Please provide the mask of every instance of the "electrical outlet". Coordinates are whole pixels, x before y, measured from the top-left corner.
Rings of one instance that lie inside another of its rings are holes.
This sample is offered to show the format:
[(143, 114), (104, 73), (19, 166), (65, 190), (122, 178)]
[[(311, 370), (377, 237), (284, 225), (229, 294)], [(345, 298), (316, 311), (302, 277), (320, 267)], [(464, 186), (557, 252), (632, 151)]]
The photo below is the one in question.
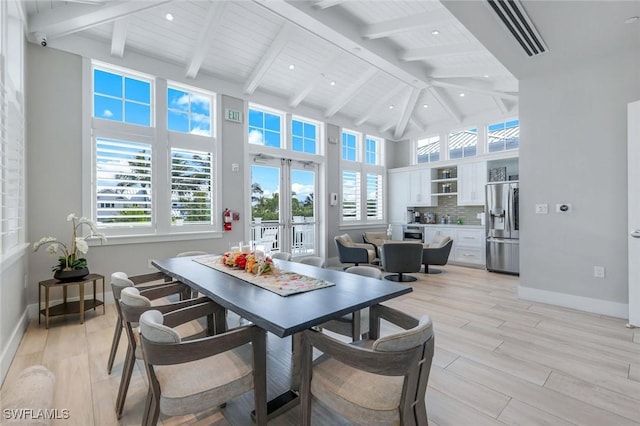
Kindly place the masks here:
[(548, 214), (548, 204), (536, 204), (535, 207), (535, 213), (538, 214)]
[(594, 277), (599, 278), (605, 278), (605, 267), (603, 266), (594, 266)]
[(155, 268), (152, 264), (153, 259), (148, 259), (148, 268), (151, 269), (155, 269)]

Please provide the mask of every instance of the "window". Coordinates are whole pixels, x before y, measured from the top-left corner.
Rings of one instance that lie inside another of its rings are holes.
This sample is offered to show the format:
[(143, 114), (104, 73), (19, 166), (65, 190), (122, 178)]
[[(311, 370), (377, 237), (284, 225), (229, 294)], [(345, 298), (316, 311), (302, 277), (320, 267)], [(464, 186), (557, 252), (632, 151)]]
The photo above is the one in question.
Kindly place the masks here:
[(358, 154), (357, 156), (358, 148), (358, 143), (359, 139), (358, 135), (352, 132), (346, 131), (342, 131), (342, 159), (348, 161), (358, 161)]
[(361, 201), (361, 191), (360, 172), (348, 170), (343, 170), (342, 175), (342, 217), (343, 221), (361, 221), (361, 211), (360, 207)]
[(104, 227), (123, 226), (151, 226), (152, 220), (152, 178), (151, 171), (152, 157), (150, 144), (132, 142), (98, 137), (96, 143), (96, 224)]
[(474, 128), (466, 130), (449, 133), (448, 141), (449, 147), (449, 158), (454, 159), (470, 157), (476, 156), (476, 151), (478, 135), (477, 128)]
[(212, 158), (211, 153), (171, 149), (171, 184), (172, 216), (174, 223), (179, 223), (176, 219), (182, 219), (184, 224), (196, 223), (201, 224), (211, 224), (212, 198)]
[(300, 119), (294, 117), (292, 120), (291, 129), (292, 150), (298, 152), (313, 154), (317, 154), (318, 127), (316, 124)]
[(24, 223), (25, 219), (24, 202), (24, 162), (25, 149), (23, 125), (26, 120), (16, 99), (12, 99), (10, 87), (6, 86), (0, 81), (0, 123), (2, 131), (0, 133), (0, 254), (4, 254), (9, 250), (18, 246), (24, 239)]
[(417, 164), (426, 163), (430, 163), (435, 162), (440, 160), (440, 136), (434, 136), (428, 138), (422, 139), (417, 141)]
[[(93, 218), (100, 229), (108, 235), (126, 236), (215, 231), (218, 224), (214, 183), (216, 143), (212, 119), (215, 115), (215, 94), (199, 89), (106, 65), (93, 63), (92, 74), (93, 80), (92, 89), (93, 112), (92, 129), (93, 175), (87, 186), (91, 192), (91, 210), (84, 215)], [(164, 121), (166, 116), (166, 126), (155, 127), (155, 123)], [(145, 108), (132, 109), (131, 103)]]
[(211, 136), (211, 107), (212, 101), (210, 96), (184, 90), (179, 88), (169, 87), (167, 91), (168, 114), (167, 119), (167, 129), (171, 131), (195, 134), (205, 136)]
[(520, 148), (519, 147), (519, 120), (508, 121), (500, 123), (492, 124), (487, 127), (487, 144), (489, 152), (495, 152)]
[(248, 113), (249, 117), (248, 124), (248, 135), (249, 143), (254, 144), (278, 148), (282, 148), (282, 143), (281, 124), (283, 120), (282, 115), (256, 106), (250, 106)]
[[(383, 150), (383, 139), (378, 138), (348, 130), (343, 130), (342, 135), (342, 220), (343, 224), (365, 224), (369, 222), (378, 222), (384, 220), (384, 204), (383, 177), (385, 173), (382, 154)], [(360, 142), (364, 137), (364, 145)]]
[(150, 126), (152, 110), (151, 105), (151, 81), (109, 71), (96, 67), (93, 73), (93, 116), (97, 118), (145, 126)]
[(368, 136), (365, 139), (365, 163), (372, 165), (380, 165), (380, 151), (379, 147), (381, 143), (379, 139)]
[(367, 187), (366, 198), (367, 216), (367, 220), (383, 220), (383, 206), (382, 202), (383, 200), (382, 175), (380, 174), (367, 173), (367, 179), (366, 183)]

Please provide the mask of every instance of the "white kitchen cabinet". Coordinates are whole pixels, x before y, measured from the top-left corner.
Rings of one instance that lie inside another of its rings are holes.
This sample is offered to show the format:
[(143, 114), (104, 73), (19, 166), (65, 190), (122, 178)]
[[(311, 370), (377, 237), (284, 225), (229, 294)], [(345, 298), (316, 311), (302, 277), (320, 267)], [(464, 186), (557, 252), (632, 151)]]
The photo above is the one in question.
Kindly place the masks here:
[(449, 262), (471, 265), (485, 266), (484, 228), (469, 228), (447, 227), (435, 226), (437, 227), (427, 227), (426, 231), (425, 240), (427, 243), (433, 240), (434, 236), (437, 234), (450, 237), (454, 240), (449, 258)]
[(407, 222), (407, 207), (409, 204), (409, 193), (408, 176), (409, 172), (404, 171), (400, 172), (388, 172), (388, 189), (387, 194), (388, 204), (388, 220), (390, 224), (403, 224)]
[(487, 182), (487, 161), (479, 161), (481, 162), (466, 163), (458, 166), (458, 205), (485, 205), (485, 186)]
[(431, 174), (430, 169), (423, 169), (419, 170), (413, 170), (409, 172), (408, 180), (403, 183), (409, 186), (409, 199), (408, 206), (412, 207), (429, 206), (433, 206), (434, 204), (431, 194)]

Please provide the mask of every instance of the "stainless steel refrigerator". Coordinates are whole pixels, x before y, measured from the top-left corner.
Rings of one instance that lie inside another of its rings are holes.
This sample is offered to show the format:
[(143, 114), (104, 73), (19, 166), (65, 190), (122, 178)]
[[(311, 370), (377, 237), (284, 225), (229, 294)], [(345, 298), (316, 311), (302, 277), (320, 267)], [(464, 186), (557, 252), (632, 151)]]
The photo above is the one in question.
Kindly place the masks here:
[(519, 187), (518, 182), (502, 182), (500, 183), (490, 183), (486, 185), (486, 206), (485, 210), (486, 244), (486, 269), (492, 271), (519, 274)]

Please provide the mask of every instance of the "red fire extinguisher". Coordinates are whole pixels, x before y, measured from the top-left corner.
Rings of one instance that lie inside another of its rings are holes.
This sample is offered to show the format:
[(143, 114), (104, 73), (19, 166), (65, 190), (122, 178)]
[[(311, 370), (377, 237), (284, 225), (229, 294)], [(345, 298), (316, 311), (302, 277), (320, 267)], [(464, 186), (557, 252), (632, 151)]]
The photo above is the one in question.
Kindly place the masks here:
[(232, 216), (231, 211), (227, 208), (226, 208), (223, 213), (223, 217), (224, 229), (226, 231), (231, 231), (232, 229)]

